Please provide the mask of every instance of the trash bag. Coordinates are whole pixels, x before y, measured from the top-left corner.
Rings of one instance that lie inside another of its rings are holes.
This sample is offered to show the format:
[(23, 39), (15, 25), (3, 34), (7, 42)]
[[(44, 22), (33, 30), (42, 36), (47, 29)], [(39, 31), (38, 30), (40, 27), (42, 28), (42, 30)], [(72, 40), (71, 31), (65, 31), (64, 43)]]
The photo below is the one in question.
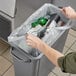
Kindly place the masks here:
[[(72, 27), (70, 24), (71, 24), (71, 20), (70, 20), (63, 15), (59, 8), (49, 3), (44, 4), (42, 7), (41, 7), (28, 18), (22, 25), (12, 32), (8, 38), (8, 42), (13, 46), (14, 44), (21, 48), (22, 49), (26, 52), (28, 53), (31, 52), (32, 47), (28, 46), (26, 42), (26, 37), (27, 33), (30, 33), (36, 36), (41, 35), (40, 32), (41, 34), (43, 30), (46, 29), (44, 33), (44, 35), (41, 39), (46, 43), (49, 45), (49, 44), (53, 44), (61, 35), (64, 31)], [(47, 28), (46, 27), (47, 25), (43, 27), (39, 27), (35, 29), (33, 29), (34, 31), (35, 32), (29, 31), (33, 28), (31, 26), (32, 22), (36, 21), (41, 17), (43, 17), (47, 15), (47, 14), (51, 16), (55, 14), (57, 14), (64, 23), (64, 25), (62, 26), (60, 26), (56, 23), (55, 18), (51, 18), (51, 21)]]

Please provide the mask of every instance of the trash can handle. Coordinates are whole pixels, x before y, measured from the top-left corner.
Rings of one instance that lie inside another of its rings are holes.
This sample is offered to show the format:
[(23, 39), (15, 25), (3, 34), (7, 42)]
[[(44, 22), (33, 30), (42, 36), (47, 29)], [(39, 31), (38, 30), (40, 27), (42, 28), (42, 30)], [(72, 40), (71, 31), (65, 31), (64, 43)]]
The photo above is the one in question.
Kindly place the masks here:
[(29, 59), (25, 60), (21, 58), (16, 55), (11, 51), (11, 53), (14, 57), (20, 61), (27, 63), (31, 63), (31, 59)]
[[(36, 60), (40, 59), (43, 55), (43, 53), (40, 53), (40, 55), (36, 57), (31, 56), (30, 54), (26, 52), (15, 44), (16, 43), (8, 43), (12, 46), (10, 47), (17, 49), (19, 51), (23, 50), (21, 51), (23, 52), (21, 53), (26, 54), (27, 57), (31, 60)], [(20, 60), (25, 60), (21, 58), (21, 59), (17, 56)], [(13, 53), (12, 51), (11, 53)], [(16, 56), (16, 55), (15, 54), (15, 56)]]

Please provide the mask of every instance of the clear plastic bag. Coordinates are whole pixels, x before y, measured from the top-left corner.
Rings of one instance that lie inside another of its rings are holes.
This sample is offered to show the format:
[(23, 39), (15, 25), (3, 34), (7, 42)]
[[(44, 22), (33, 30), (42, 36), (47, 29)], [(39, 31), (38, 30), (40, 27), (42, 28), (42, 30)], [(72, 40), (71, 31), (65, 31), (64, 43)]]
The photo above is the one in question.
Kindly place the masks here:
[(12, 34), (8, 37), (8, 41), (11, 45), (11, 43), (17, 44), (16, 45), (24, 50), (24, 51), (29, 52), (30, 52), (32, 48), (31, 47), (27, 45), (26, 40), (26, 36), (27, 32), (31, 29), (31, 23), (38, 19), (38, 18), (43, 17), (47, 14), (49, 13), (50, 14), (57, 13), (59, 16), (60, 14), (60, 16), (65, 23), (66, 23), (65, 26), (59, 27), (57, 27), (57, 24), (53, 21), (52, 20), (51, 29), (49, 33), (45, 33), (45, 36), (41, 39), (48, 44), (50, 44), (51, 42), (51, 44), (55, 42), (55, 40), (59, 37), (61, 33), (67, 29), (71, 28), (73, 26), (70, 26), (71, 21), (63, 15), (59, 8), (49, 3), (47, 3), (45, 4), (34, 13), (19, 27), (11, 33)]

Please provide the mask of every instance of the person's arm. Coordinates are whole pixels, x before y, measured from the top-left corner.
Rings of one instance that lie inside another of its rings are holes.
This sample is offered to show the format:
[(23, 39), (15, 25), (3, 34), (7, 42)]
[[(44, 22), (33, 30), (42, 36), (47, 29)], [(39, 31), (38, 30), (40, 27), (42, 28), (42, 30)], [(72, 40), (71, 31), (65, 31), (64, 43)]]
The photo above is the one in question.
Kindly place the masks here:
[(70, 6), (66, 7), (63, 7), (61, 10), (65, 16), (66, 16), (71, 19), (76, 19), (76, 11)]
[[(28, 45), (38, 49), (42, 52), (43, 52), (46, 57), (55, 65), (60, 67), (63, 72), (74, 73), (76, 73), (76, 66), (75, 68), (76, 64), (76, 53), (69, 53), (69, 54), (65, 56), (61, 53), (54, 49), (50, 47), (45, 43), (39, 39), (39, 38), (32, 35), (28, 34), (26, 38), (27, 38), (26, 41), (27, 39), (27, 43)], [(74, 9), (70, 7), (66, 7), (62, 9), (62, 11), (68, 18), (75, 19), (76, 17), (76, 13)]]
[[(55, 65), (61, 68), (62, 71), (66, 73), (71, 73), (76, 74), (76, 53), (74, 52), (75, 53), (70, 53), (64, 56), (63, 54), (54, 49), (50, 47), (45, 43), (39, 39), (39, 38), (32, 35), (28, 34), (26, 40), (27, 40), (27, 44), (30, 46), (34, 47), (32, 48), (37, 48), (38, 49), (42, 52), (43, 52), (46, 57)], [(50, 66), (49, 65), (49, 67), (50, 67)]]
[(43, 42), (42, 42), (41, 46), (42, 44), (42, 46), (38, 48), (42, 53), (43, 51), (43, 53), (54, 65), (59, 66), (58, 63), (58, 59), (63, 56), (63, 54), (54, 49), (50, 47), (46, 44)]
[(58, 66), (58, 58), (62, 57), (63, 55), (63, 54), (54, 49), (50, 47), (45, 43), (37, 37), (34, 36), (29, 34), (27, 37), (27, 44), (33, 47), (39, 49), (42, 53), (43, 51), (43, 53), (54, 65)]

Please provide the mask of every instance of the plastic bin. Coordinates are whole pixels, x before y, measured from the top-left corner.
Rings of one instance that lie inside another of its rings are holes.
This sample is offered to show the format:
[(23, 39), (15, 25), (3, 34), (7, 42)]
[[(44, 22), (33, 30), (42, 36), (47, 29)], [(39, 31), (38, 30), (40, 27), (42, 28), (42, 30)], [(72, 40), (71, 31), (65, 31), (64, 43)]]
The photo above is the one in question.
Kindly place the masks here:
[[(13, 59), (14, 61), (15, 75), (16, 76), (48, 76), (48, 75), (52, 70), (55, 66), (48, 60), (46, 56), (42, 55), (39, 59), (31, 60), (31, 59), (30, 55), (29, 58), (26, 53), (25, 54), (22, 50), (18, 49), (20, 48), (16, 49), (18, 47), (14, 48), (13, 48), (11, 52), (12, 52)], [(66, 39), (68, 32), (68, 30), (64, 32), (62, 36), (61, 34), (61, 36), (52, 46), (53, 48), (61, 52), (63, 51), (63, 49)]]
[[(46, 4), (44, 5), (32, 15), (24, 22), (25, 23), (21, 25), (21, 27), (16, 30), (8, 37), (9, 43), (10, 43), (12, 47), (11, 51), (14, 62), (15, 72), (15, 76), (46, 76), (51, 72), (54, 67), (54, 65), (48, 60), (46, 56), (45, 56), (40, 52), (36, 49), (34, 48), (31, 49), (29, 53), (29, 50), (25, 49), (25, 50), (22, 48), (18, 46), (20, 40), (21, 40), (23, 39), (17, 40), (12, 41), (14, 40), (10, 38), (12, 38), (17, 39), (15, 38), (17, 34), (20, 34), (20, 36), (25, 33), (26, 35), (27, 31), (27, 27), (29, 27), (30, 23), (29, 25), (25, 27), (26, 24), (30, 22), (31, 23), (35, 18), (39, 18), (40, 16), (44, 16), (48, 10), (49, 8), (49, 13), (54, 14), (52, 13), (56, 13), (61, 19), (65, 24), (64, 26), (54, 28), (54, 29), (52, 28), (50, 32), (41, 39), (46, 42), (48, 45), (61, 52), (63, 51), (63, 48), (65, 43), (69, 28), (71, 28), (70, 23), (71, 25), (71, 21), (64, 16), (60, 11), (60, 9), (53, 5), (49, 4)], [(53, 21), (49, 22), (52, 23), (52, 26), (56, 24), (53, 24)], [(52, 37), (52, 33), (56, 34), (57, 35), (53, 35)], [(44, 12), (44, 14), (41, 13)], [(54, 17), (53, 19), (55, 19)], [(57, 23), (56, 25), (58, 25)], [(30, 28), (29, 29), (30, 31)]]

